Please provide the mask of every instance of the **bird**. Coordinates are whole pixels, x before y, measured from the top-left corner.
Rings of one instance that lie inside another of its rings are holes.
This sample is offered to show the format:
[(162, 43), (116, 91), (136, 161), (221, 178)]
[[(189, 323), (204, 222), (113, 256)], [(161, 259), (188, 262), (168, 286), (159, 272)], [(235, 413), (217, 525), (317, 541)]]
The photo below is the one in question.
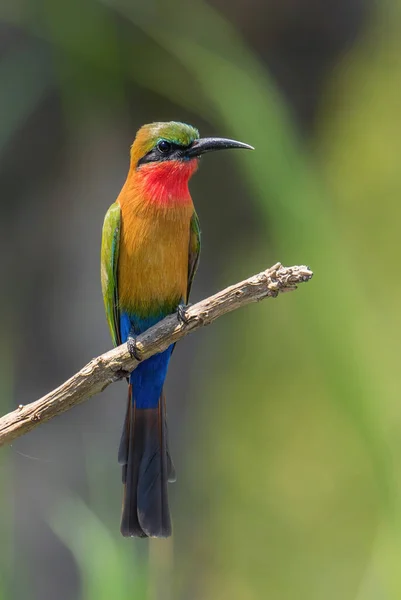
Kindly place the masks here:
[[(185, 123), (171, 121), (146, 124), (139, 129), (131, 148), (128, 175), (119, 195), (106, 213), (102, 232), (101, 255), (101, 283), (107, 321), (114, 346), (127, 343), (129, 353), (139, 359), (136, 337), (168, 315), (176, 312), (179, 322), (185, 320), (190, 291), (199, 260), (201, 241), (199, 222), (188, 187), (188, 182), (197, 169), (200, 157), (207, 152), (233, 148), (254, 149), (250, 145), (230, 139), (213, 137), (200, 138), (198, 129)], [(123, 497), (120, 531), (124, 537), (163, 538), (171, 536), (172, 525), (168, 501), (167, 483), (175, 480), (175, 470), (168, 446), (166, 404), (163, 388), (174, 343), (165, 350), (139, 363), (128, 379), (128, 401), (117, 461), (122, 465)]]

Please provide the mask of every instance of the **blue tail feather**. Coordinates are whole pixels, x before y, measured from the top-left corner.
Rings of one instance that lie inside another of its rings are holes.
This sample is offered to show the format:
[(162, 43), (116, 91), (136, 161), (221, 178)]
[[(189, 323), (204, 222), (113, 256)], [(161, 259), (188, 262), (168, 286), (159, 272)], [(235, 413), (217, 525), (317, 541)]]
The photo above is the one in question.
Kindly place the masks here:
[[(171, 534), (171, 525), (167, 492), (167, 482), (175, 479), (174, 467), (168, 450), (165, 402), (163, 392), (163, 386), (173, 346), (172, 344), (168, 349), (140, 363), (130, 376), (128, 407), (119, 452), (119, 461), (123, 466), (123, 474), (124, 492), (121, 530), (124, 536), (153, 537), (165, 537)], [(147, 329), (161, 319), (163, 315), (147, 319), (140, 319), (122, 312), (120, 324), (122, 341), (126, 341), (132, 327), (137, 335)]]

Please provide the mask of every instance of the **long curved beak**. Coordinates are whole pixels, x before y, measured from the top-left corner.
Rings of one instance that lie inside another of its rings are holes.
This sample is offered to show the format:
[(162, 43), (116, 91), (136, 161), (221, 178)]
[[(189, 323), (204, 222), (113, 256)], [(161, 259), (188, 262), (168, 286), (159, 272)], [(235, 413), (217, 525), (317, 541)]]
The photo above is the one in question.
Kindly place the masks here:
[(193, 158), (198, 157), (207, 152), (225, 149), (238, 148), (253, 150), (255, 149), (251, 146), (241, 142), (229, 139), (221, 138), (202, 138), (194, 141), (191, 145), (185, 152), (185, 156), (188, 158)]

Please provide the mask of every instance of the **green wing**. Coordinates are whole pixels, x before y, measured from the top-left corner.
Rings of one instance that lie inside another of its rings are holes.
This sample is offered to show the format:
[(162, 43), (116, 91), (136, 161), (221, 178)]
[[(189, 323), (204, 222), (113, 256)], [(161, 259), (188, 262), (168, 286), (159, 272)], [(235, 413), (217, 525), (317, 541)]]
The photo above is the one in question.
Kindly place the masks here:
[(194, 211), (190, 224), (189, 258), (188, 265), (188, 282), (187, 295), (186, 302), (188, 302), (192, 284), (198, 265), (199, 261), (201, 245), (201, 235), (198, 216)]
[(112, 339), (115, 346), (121, 344), (119, 321), (118, 298), (117, 281), (118, 283), (117, 272), (120, 238), (121, 210), (118, 203), (113, 203), (109, 209), (105, 217), (102, 234), (101, 257), (101, 278), (102, 290), (107, 320), (110, 330)]

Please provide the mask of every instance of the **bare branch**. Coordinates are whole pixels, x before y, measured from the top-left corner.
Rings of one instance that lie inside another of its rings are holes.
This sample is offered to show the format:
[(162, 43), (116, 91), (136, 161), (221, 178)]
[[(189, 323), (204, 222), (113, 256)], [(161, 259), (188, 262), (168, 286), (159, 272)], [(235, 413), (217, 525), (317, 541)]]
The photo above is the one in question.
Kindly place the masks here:
[[(313, 274), (308, 267), (302, 266), (284, 267), (278, 263), (269, 269), (223, 290), (189, 307), (186, 312), (187, 318), (185, 324), (178, 321), (176, 314), (170, 315), (148, 330), (137, 338), (137, 347), (142, 360), (164, 350), (188, 334), (203, 326), (211, 323), (219, 317), (248, 304), (270, 297), (275, 297), (281, 292), (295, 290), (298, 283), (309, 281)], [(45, 422), (102, 391), (109, 385), (125, 376), (139, 364), (137, 360), (131, 358), (126, 345), (124, 344), (92, 360), (76, 374), (60, 386), (43, 397), (0, 418), (0, 446), (7, 444)]]

